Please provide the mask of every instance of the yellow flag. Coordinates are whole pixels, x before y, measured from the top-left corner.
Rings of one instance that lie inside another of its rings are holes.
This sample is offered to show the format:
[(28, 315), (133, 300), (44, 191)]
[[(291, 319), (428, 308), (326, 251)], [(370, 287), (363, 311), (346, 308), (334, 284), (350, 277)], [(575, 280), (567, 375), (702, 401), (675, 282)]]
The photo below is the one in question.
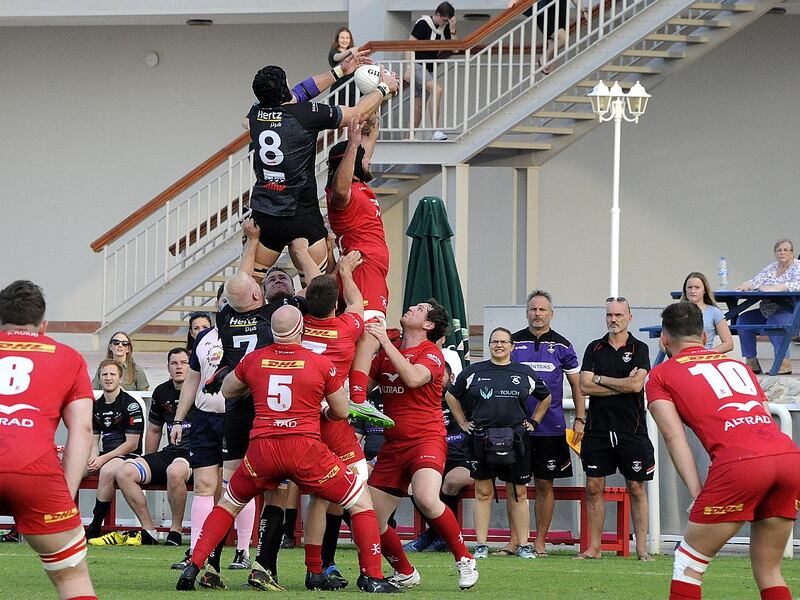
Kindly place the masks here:
[(566, 428), (566, 437), (568, 445), (580, 456), (581, 448), (581, 442), (576, 443), (574, 442), (575, 436), (575, 431), (570, 428)]

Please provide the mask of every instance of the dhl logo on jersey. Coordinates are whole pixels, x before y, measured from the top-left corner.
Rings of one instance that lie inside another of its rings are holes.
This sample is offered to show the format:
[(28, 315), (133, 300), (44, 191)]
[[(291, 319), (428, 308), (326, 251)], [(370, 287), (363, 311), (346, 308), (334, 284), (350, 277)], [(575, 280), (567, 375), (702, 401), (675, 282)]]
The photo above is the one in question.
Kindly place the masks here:
[(735, 512), (739, 512), (743, 511), (743, 504), (739, 503), (741, 504), (718, 506), (704, 506), (704, 515), (723, 515)]
[(245, 456), (242, 461), (242, 462), (247, 470), (251, 477), (256, 478), (258, 477), (258, 475), (252, 467), (247, 457), (248, 456)]
[(322, 479), (320, 479), (318, 483), (321, 484), (331, 479), (337, 475), (340, 471), (340, 467), (337, 465), (332, 468)]
[(305, 360), (286, 360), (266, 359), (262, 359), (261, 364), (261, 368), (288, 369), (303, 369), (305, 365)]
[(338, 330), (320, 329), (306, 327), (304, 330), (304, 336), (307, 336), (321, 338), (334, 339), (338, 338)]
[(688, 356), (680, 357), (676, 359), (678, 363), (683, 364), (694, 362), (706, 362), (720, 360), (728, 358), (725, 354), (707, 354), (709, 355)]
[(20, 352), (36, 352), (53, 353), (57, 350), (55, 345), (38, 343), (36, 342), (20, 342), (0, 341), (0, 350)]
[(76, 506), (70, 509), (65, 511), (61, 511), (54, 513), (46, 513), (43, 518), (45, 524), (50, 524), (55, 523), (66, 520), (74, 516), (79, 512)]

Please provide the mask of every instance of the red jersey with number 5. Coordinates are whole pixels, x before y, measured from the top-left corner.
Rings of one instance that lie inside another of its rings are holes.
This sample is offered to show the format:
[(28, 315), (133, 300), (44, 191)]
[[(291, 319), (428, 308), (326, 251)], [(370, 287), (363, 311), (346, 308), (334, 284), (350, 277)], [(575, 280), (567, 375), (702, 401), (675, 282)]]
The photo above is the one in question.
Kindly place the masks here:
[(673, 402), (683, 422), (695, 432), (715, 465), (750, 458), (800, 451), (789, 436), (782, 433), (765, 408), (766, 397), (755, 376), (750, 369), (740, 362), (701, 347), (691, 347), (652, 369), (645, 384), (648, 404), (661, 399)]
[(389, 253), (386, 243), (380, 208), (375, 194), (371, 188), (362, 182), (352, 182), (350, 201), (344, 209), (336, 209), (332, 203), (332, 188), (326, 188), (326, 195), (329, 221), (331, 228), (337, 239), (337, 244), (344, 254), (356, 249), (360, 251), (365, 263), (380, 266), (384, 273), (384, 278), (388, 275), (389, 263)]
[(248, 386), (253, 396), (255, 407), (255, 418), (249, 439), (301, 434), (320, 439), (320, 406), (323, 399), (340, 387), (336, 368), (328, 358), (316, 354), (298, 344), (283, 344), (277, 343), (254, 351), (244, 357), (234, 371), (237, 378)]
[(344, 313), (336, 317), (321, 319), (308, 315), (304, 316), (304, 329), (302, 346), (317, 354), (322, 354), (330, 359), (336, 367), (340, 383), (343, 384), (348, 375), (355, 352), (356, 342), (363, 332), (363, 318), (356, 313)]
[[(85, 361), (77, 351), (46, 336), (22, 331), (0, 332), (0, 473), (55, 474), (61, 473), (54, 443), (54, 435), (65, 406), (74, 400), (94, 397)], [(41, 460), (46, 454), (52, 454), (53, 460)]]

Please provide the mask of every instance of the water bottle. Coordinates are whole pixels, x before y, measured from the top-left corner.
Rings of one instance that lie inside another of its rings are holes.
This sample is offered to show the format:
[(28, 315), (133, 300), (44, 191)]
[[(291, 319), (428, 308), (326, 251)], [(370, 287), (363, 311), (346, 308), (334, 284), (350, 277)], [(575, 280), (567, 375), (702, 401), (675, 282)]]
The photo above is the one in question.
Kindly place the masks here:
[(722, 290), (726, 290), (728, 287), (728, 271), (726, 258), (723, 256), (721, 256), (719, 261), (718, 270), (718, 289)]

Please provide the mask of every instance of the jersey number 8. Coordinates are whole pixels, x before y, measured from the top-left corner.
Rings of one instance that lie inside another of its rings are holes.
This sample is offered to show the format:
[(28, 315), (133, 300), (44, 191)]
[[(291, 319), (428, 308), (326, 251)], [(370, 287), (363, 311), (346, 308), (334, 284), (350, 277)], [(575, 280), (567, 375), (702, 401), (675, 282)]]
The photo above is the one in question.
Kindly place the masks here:
[[(261, 132), (258, 139), (259, 143), (259, 156), (264, 164), (270, 166), (275, 166), (281, 163), (284, 158), (284, 154), (279, 148), (281, 144), (281, 139), (277, 132), (269, 130)], [(270, 153), (273, 158), (269, 158)]]
[(0, 359), (0, 395), (14, 395), (22, 393), (26, 391), (30, 385), (30, 374), (33, 370), (34, 364), (30, 359), (22, 357), (9, 356)]

